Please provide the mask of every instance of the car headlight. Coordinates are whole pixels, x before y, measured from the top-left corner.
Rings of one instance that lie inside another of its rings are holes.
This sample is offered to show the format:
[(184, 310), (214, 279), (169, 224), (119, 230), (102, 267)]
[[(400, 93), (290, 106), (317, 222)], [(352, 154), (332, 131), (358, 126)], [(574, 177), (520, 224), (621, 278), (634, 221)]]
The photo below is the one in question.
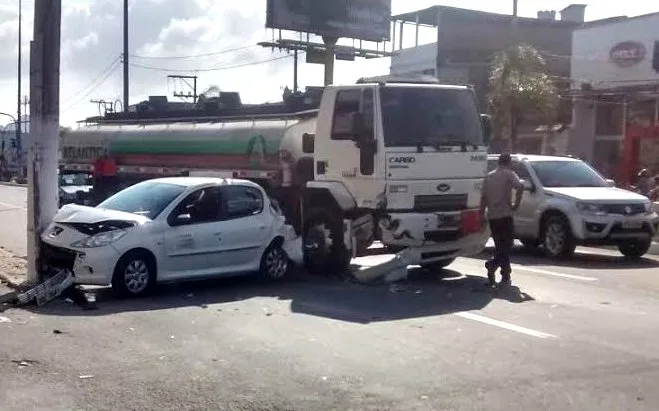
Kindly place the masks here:
[(126, 234), (126, 230), (121, 229), (95, 234), (84, 239), (76, 241), (71, 244), (71, 247), (80, 248), (93, 248), (105, 246), (120, 239)]
[(646, 214), (650, 214), (654, 211), (652, 202), (648, 200), (649, 201), (647, 201), (643, 203), (644, 209)]
[(602, 215), (606, 215), (607, 213), (605, 208), (602, 204), (584, 203), (577, 203), (577, 210), (581, 213), (585, 214)]

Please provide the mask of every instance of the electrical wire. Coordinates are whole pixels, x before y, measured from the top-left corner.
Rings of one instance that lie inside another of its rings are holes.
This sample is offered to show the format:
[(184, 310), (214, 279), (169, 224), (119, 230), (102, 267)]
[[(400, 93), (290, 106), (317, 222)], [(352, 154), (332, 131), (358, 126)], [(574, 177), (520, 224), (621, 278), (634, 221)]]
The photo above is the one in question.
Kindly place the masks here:
[(215, 52), (201, 54), (180, 56), (150, 56), (130, 55), (132, 57), (140, 59), (163, 60), (189, 59), (195, 58), (206, 57), (224, 54), (253, 48), (259, 46), (255, 44), (244, 46), (235, 48), (223, 50)]
[[(96, 81), (106, 74), (107, 71), (113, 68), (117, 61), (121, 59), (121, 56), (117, 56), (103, 69), (97, 77), (85, 86), (78, 90), (74, 93), (71, 94), (71, 99), (74, 98), (84, 92), (91, 86), (93, 86)], [(65, 99), (69, 101), (69, 98)]]
[(144, 65), (136, 63), (131, 63), (131, 66), (151, 70), (166, 72), (206, 72), (219, 71), (239, 68), (257, 65), (271, 62), (284, 59), (293, 57), (293, 55), (286, 55), (264, 60), (251, 62), (219, 67), (203, 69), (169, 69)]
[(94, 85), (89, 91), (69, 105), (64, 109), (60, 112), (65, 112), (76, 106), (79, 103), (90, 95), (102, 85), (117, 69), (121, 65), (120, 61), (116, 60), (110, 68), (105, 74), (93, 81), (90, 85)]

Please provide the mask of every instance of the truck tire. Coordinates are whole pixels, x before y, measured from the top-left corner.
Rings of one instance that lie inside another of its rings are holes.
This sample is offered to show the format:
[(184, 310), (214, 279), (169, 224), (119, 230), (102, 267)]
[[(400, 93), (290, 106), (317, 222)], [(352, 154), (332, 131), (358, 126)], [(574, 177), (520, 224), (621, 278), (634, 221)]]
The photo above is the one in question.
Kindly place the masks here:
[(350, 266), (351, 255), (343, 243), (342, 238), (343, 222), (328, 215), (329, 213), (324, 210), (313, 210), (304, 224), (303, 247), (305, 268), (312, 273), (332, 273), (341, 274), (348, 270)]
[(647, 253), (652, 245), (652, 240), (648, 239), (647, 241), (630, 241), (626, 243), (618, 245), (619, 250), (626, 258), (636, 259), (640, 258)]
[(542, 227), (542, 241), (545, 254), (551, 258), (568, 258), (572, 256), (576, 248), (576, 244), (568, 220), (562, 215), (556, 214), (547, 218)]

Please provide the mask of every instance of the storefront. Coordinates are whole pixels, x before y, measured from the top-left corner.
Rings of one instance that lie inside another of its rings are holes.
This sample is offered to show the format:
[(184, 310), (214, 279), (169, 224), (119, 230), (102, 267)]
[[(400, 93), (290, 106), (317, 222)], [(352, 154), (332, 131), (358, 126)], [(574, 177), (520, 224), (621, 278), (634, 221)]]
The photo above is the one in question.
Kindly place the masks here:
[[(570, 132), (568, 149), (571, 153), (589, 161), (602, 172), (612, 177), (618, 175), (626, 131), (632, 125), (648, 126), (659, 123), (659, 30), (659, 13), (655, 13), (574, 30), (572, 48), (571, 69), (573, 108), (573, 126)], [(648, 168), (653, 174), (659, 174), (659, 158), (644, 157), (639, 159), (639, 167)], [(651, 144), (644, 153), (653, 151)]]

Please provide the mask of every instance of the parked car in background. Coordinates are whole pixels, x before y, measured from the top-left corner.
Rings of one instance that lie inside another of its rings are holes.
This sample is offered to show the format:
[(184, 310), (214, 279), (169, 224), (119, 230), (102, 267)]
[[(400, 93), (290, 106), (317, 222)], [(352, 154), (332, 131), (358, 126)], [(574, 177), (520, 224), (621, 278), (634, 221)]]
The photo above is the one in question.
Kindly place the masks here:
[[(516, 154), (512, 156), (514, 170), (524, 182), (525, 192), (520, 206), (515, 215), (515, 237), (529, 248), (542, 247), (548, 256), (556, 258), (570, 257), (578, 245), (616, 245), (624, 256), (637, 258), (643, 256), (651, 247), (653, 238), (659, 230), (659, 218), (648, 198), (633, 192), (617, 188), (586, 163), (578, 159), (565, 157)], [(489, 155), (488, 166), (490, 170), (496, 167), (497, 155)]]
[(77, 284), (96, 285), (111, 285), (119, 292), (136, 295), (146, 292), (157, 282), (197, 279), (220, 276), (231, 276), (256, 272), (270, 279), (280, 279), (288, 272), (290, 259), (282, 248), (292, 227), (285, 225), (285, 219), (260, 186), (250, 181), (215, 178), (174, 177), (146, 181), (122, 190), (95, 207), (70, 204), (61, 208), (42, 236), (47, 264), (52, 267), (72, 270)]

